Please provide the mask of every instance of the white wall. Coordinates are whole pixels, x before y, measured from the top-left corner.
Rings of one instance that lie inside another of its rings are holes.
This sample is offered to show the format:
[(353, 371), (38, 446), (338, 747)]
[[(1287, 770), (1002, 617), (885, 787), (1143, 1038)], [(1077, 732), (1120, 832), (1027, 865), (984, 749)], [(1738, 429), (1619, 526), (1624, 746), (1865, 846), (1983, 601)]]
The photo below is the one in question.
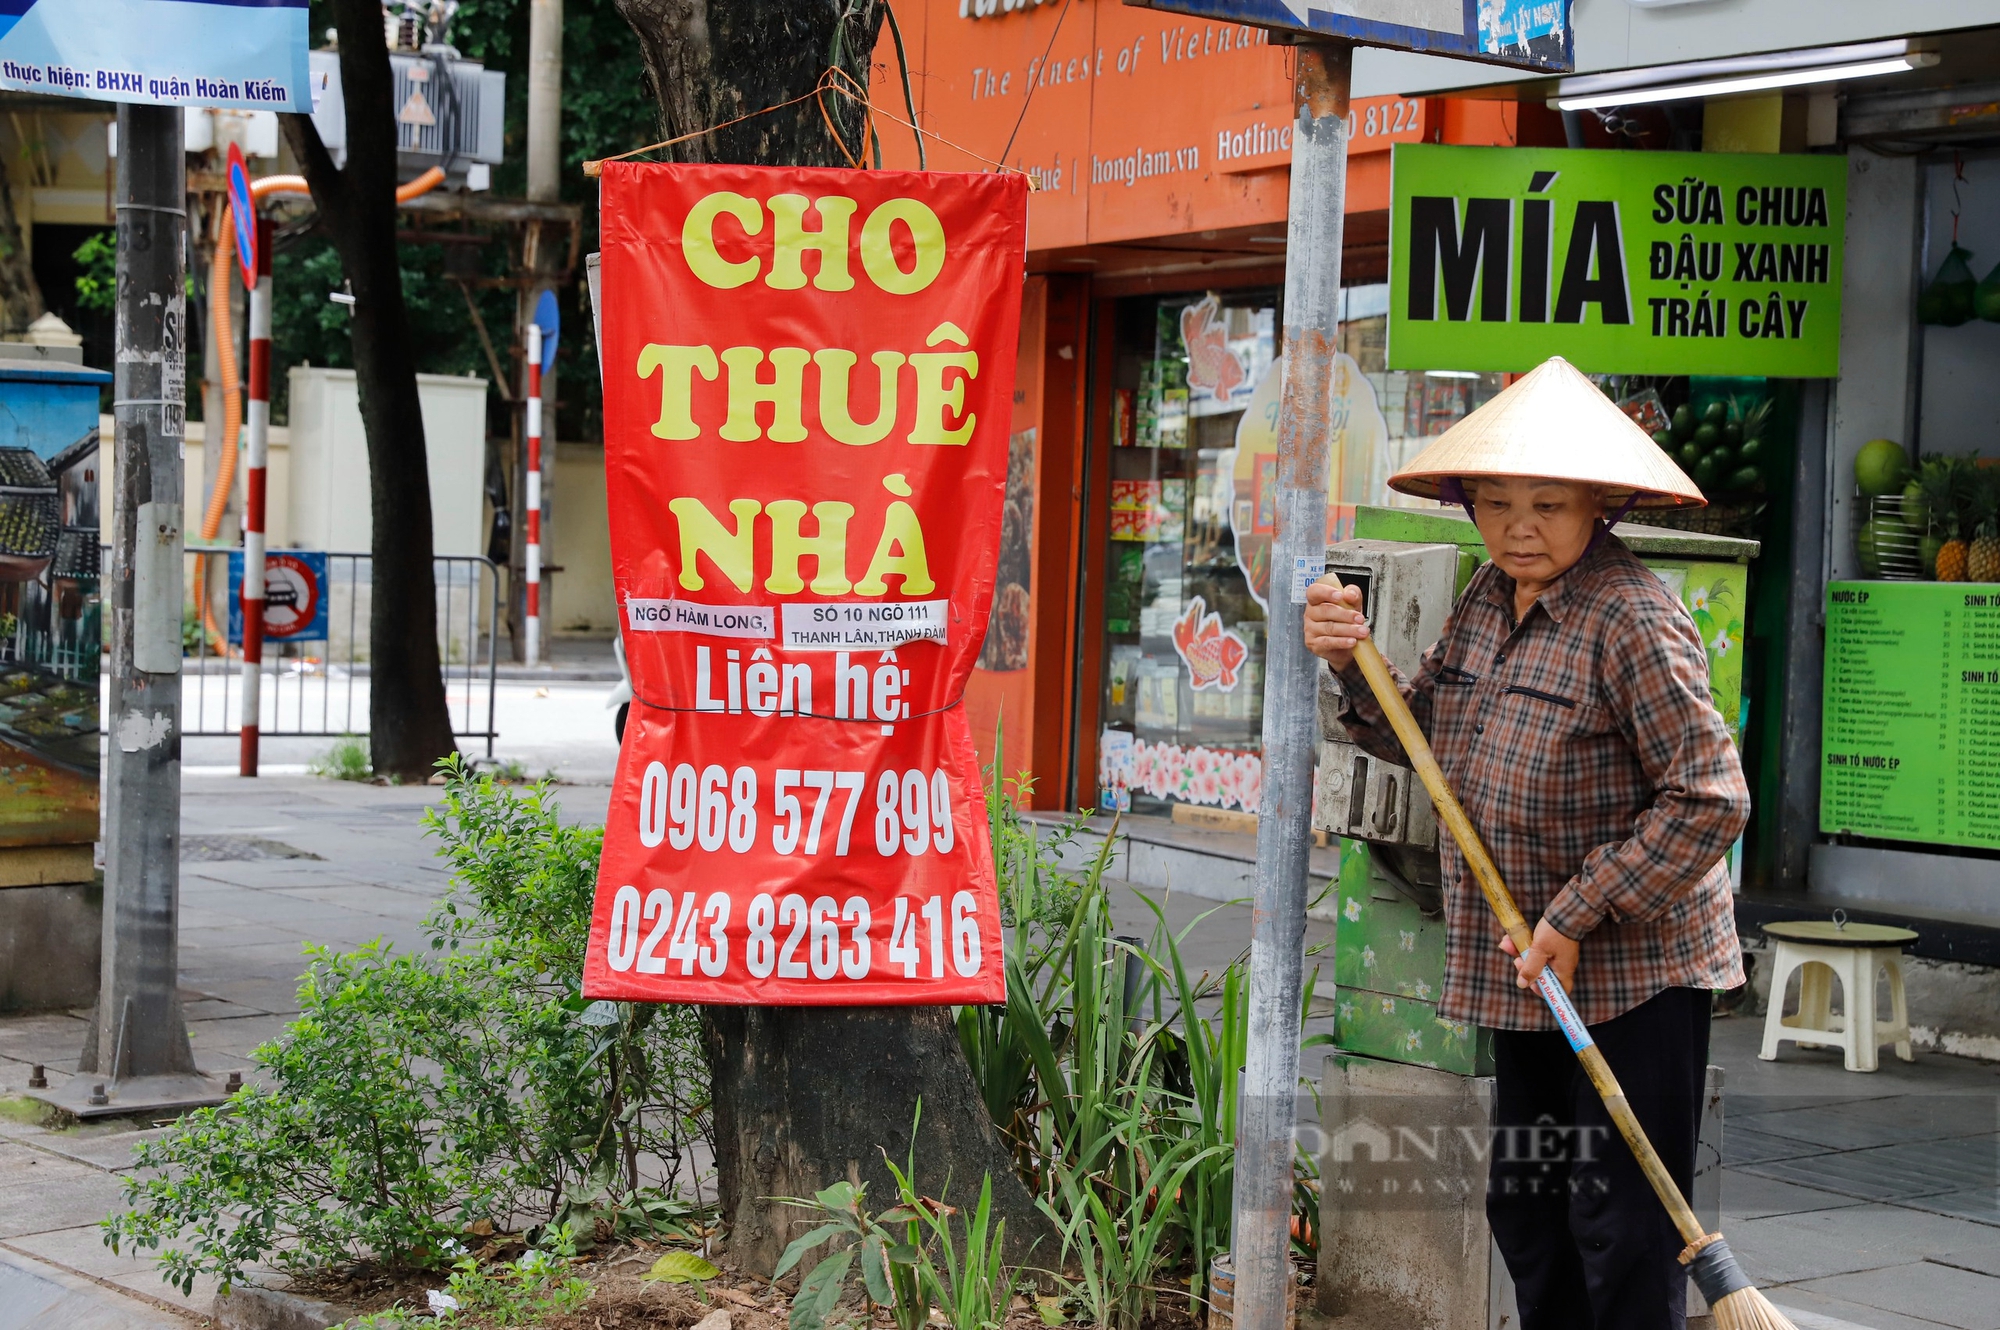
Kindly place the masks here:
[[(353, 370), (294, 366), (290, 371), (290, 543), (297, 548), (366, 552), (372, 540), (368, 461)], [(484, 492), (486, 380), (478, 378), (418, 374), (417, 378), (431, 490), (434, 550), (438, 554), (479, 555), (485, 552)]]
[(1852, 461), (1867, 441), (1884, 436), (1910, 446), (1915, 420), (1913, 388), (1916, 346), (1915, 300), (1919, 281), (1920, 170), (1914, 158), (1877, 156), (1857, 147), (1849, 155), (1840, 363), (1841, 376), (1834, 388), (1832, 447), (1827, 476), (1829, 489), (1827, 547), (1829, 575), (1835, 580), (1856, 577), (1859, 571), (1853, 543), (1855, 498)]

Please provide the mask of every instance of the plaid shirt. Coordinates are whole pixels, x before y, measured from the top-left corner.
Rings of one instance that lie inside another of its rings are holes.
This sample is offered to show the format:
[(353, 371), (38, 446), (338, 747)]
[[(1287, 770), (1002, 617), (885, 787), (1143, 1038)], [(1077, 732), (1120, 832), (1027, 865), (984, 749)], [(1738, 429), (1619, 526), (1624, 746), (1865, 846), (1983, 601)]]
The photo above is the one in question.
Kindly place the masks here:
[[(1412, 681), (1396, 678), (1418, 722), (1531, 928), (1538, 916), (1582, 945), (1573, 996), (1586, 1023), (1608, 1021), (1668, 987), (1727, 988), (1744, 982), (1725, 854), (1746, 823), (1750, 801), (1738, 755), (1710, 698), (1707, 658), (1691, 620), (1662, 582), (1612, 536), (1546, 590), (1517, 625), (1513, 610), (1514, 581), (1489, 562), (1475, 574)], [(1504, 1029), (1554, 1029), (1555, 1023), (1538, 996), (1516, 986), (1512, 960), (1496, 948), (1501, 932), (1449, 832), (1439, 827), (1447, 922), (1447, 962), (1440, 1016)], [(1347, 701), (1340, 715), (1355, 742), (1388, 761), (1408, 761), (1357, 667), (1339, 675)]]

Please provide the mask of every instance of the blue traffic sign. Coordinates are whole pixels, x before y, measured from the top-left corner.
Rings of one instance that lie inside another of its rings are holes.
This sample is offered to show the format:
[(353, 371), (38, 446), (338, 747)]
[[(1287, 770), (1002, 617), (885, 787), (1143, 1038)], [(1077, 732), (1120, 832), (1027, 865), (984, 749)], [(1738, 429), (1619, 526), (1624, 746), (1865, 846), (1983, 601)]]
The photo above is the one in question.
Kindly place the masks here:
[(256, 214), (246, 162), (239, 144), (232, 142), (229, 147), (227, 162), (227, 190), (232, 209), (235, 246), (246, 289), (255, 289), (258, 267)]
[(1570, 7), (1574, 0), (1123, 0), (1128, 5), (1151, 8), (1194, 17), (1350, 41), (1356, 44), (1431, 54), (1550, 73), (1568, 73), (1574, 65)]
[(552, 369), (555, 361), (560, 322), (558, 307), (554, 291), (544, 290), (537, 301), (532, 322), (542, 329), (542, 371), (545, 375)]
[[(266, 553), (264, 613), (264, 638), (265, 642), (323, 641), (328, 639), (329, 622), (327, 554), (317, 551), (273, 550)], [(244, 572), (243, 550), (235, 549), (228, 554), (228, 641), (233, 645), (241, 645), (243, 628), (242, 588)]]

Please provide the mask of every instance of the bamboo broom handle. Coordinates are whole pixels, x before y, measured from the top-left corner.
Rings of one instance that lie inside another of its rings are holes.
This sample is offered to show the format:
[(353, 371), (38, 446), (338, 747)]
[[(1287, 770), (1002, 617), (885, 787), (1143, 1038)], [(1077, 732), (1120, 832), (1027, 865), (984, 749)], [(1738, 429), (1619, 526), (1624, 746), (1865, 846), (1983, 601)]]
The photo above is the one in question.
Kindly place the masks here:
[[(1530, 949), (1533, 935), (1463, 808), (1455, 796), (1372, 638), (1359, 641), (1354, 658), (1432, 799), (1437, 812), (1455, 839), (1493, 913), (1522, 955)], [(1613, 1121), (1685, 1241), (1693, 1244), (1706, 1233), (1640, 1126), (1612, 1070), (1582, 1024), (1552, 968), (1545, 966), (1538, 985)]]

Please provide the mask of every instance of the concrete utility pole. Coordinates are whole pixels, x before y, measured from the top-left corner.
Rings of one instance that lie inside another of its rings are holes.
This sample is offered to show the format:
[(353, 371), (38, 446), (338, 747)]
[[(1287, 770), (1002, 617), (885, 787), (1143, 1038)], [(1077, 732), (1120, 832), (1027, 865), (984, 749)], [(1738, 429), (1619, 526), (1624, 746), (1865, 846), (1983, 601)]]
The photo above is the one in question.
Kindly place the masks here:
[(1289, 1254), (1301, 1024), (1302, 973), (1313, 770), (1317, 742), (1316, 661), (1305, 649), (1301, 611), (1307, 587), (1325, 571), (1327, 493), (1333, 432), (1331, 390), (1337, 342), (1352, 47), (1347, 44), (1299, 42), (1297, 49), (1296, 123), (1292, 145), (1284, 313), (1285, 374), (1278, 426), (1278, 519), (1272, 559), (1263, 725), (1264, 780), (1258, 831), (1246, 1055), (1234, 1177), (1234, 1323), (1238, 1330), (1281, 1330), (1287, 1323), (1291, 1273)]
[[(87, 1081), (107, 1086), (98, 1109), (137, 1108), (135, 1078), (194, 1075), (195, 1067), (178, 992), (178, 841), (179, 837), (183, 467), (185, 383), (186, 190), (182, 107), (119, 105), (116, 175), (117, 287), (115, 350), (115, 537), (110, 586), (112, 632), (108, 755), (104, 774), (106, 867), (101, 984), (93, 1025), (79, 1066)], [(158, 1102), (158, 1086), (147, 1090), (148, 1102)]]
[(563, 0), (531, 0), (530, 9), (527, 134), (527, 196), (530, 201), (549, 202), (559, 198)]

